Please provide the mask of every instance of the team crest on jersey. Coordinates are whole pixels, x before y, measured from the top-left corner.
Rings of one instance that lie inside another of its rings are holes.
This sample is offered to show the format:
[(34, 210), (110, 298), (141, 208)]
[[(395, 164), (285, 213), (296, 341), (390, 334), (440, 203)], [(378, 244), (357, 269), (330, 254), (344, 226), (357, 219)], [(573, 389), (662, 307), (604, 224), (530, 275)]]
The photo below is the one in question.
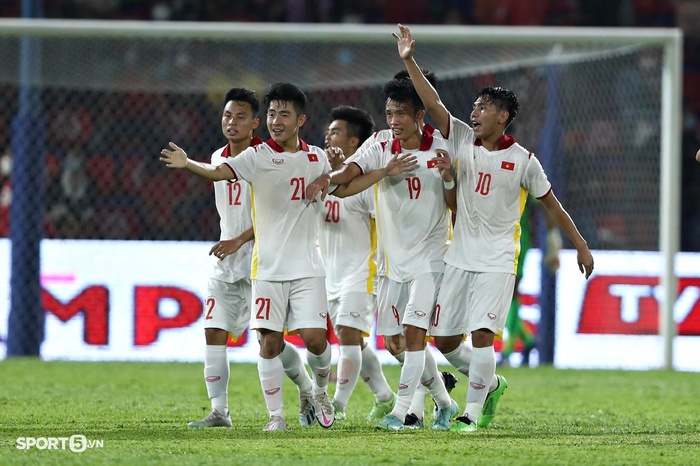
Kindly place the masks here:
[(515, 162), (503, 161), (502, 160), (501, 169), (506, 170), (513, 171), (515, 167)]
[(273, 158), (272, 160), (274, 164), (279, 165), (283, 164), (284, 163), (284, 159), (277, 159)]
[(317, 154), (313, 153), (309, 153), (307, 154), (309, 162), (318, 162), (318, 158)]
[(436, 160), (428, 160), (427, 163), (427, 168), (431, 169), (436, 167), (438, 163)]

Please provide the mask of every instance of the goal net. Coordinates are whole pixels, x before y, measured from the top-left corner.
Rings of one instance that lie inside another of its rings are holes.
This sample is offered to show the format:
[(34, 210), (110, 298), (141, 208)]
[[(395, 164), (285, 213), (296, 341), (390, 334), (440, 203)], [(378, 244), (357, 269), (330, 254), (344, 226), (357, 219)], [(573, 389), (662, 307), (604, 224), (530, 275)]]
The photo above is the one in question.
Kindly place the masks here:
[[(213, 150), (225, 144), (219, 125), (224, 95), (230, 87), (251, 87), (261, 99), (269, 83), (285, 81), (299, 85), (308, 95), (307, 120), (300, 137), (321, 146), (330, 109), (340, 104), (364, 108), (372, 114), (378, 129), (386, 128), (381, 86), (403, 67), (391, 34), (395, 26), (271, 24), (220, 24), (1, 20), (0, 27), (0, 152), (10, 154), (17, 138), (25, 138), (44, 185), (42, 226), (44, 238), (62, 239), (214, 241), (220, 232), (210, 184), (181, 172), (166, 170), (158, 160), (159, 150), (173, 140), (194, 158), (206, 161)], [(669, 69), (669, 44), (675, 35), (658, 30), (523, 28), (424, 26), (413, 28), (417, 62), (437, 75), (440, 98), (455, 116), (467, 122), (475, 95), (485, 85), (499, 85), (515, 91), (522, 107), (509, 132), (542, 160), (558, 196), (594, 250), (659, 251), (662, 228), (662, 154), (675, 155), (671, 140), (678, 131), (673, 118), (666, 118), (678, 105), (667, 83), (680, 82), (677, 69)], [(10, 201), (4, 195), (0, 215), (0, 235), (9, 236)], [(33, 125), (17, 125), (16, 116), (20, 110), (38, 111)], [(37, 192), (12, 190), (12, 204)], [(0, 295), (0, 315), (7, 315), (9, 304)], [(8, 193), (10, 173), (3, 172), (3, 189)], [(266, 139), (264, 123), (257, 132)]]

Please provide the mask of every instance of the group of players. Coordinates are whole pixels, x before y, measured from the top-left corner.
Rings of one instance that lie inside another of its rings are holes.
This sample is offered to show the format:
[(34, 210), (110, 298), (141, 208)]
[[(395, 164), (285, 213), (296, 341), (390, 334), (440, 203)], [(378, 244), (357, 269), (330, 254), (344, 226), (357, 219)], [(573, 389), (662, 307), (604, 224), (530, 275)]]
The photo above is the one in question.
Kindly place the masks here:
[[(273, 84), (263, 99), (270, 138), (266, 143), (253, 135), (260, 105), (251, 90), (233, 89), (226, 96), (221, 128), (229, 143), (214, 153), (210, 164), (193, 161), (173, 142), (159, 157), (169, 168), (184, 168), (215, 183), (215, 198), (221, 221), (221, 239), (209, 252), (218, 259), (205, 304), (205, 381), (212, 404), (211, 414), (189, 427), (231, 426), (227, 395), (230, 370), (226, 347), (228, 335), (240, 336), (248, 325), (259, 333), (258, 373), (269, 419), (264, 431), (287, 430), (281, 393), (285, 374), (299, 387), (300, 425), (329, 427), (342, 418), (359, 377), (363, 378), (376, 398), (370, 416), (377, 428), (389, 430), (422, 427), (425, 391), (429, 391), (435, 404), (433, 429), (470, 432), (489, 425), (508, 382), (497, 373), (493, 339), (502, 333), (513, 294), (519, 251), (519, 222), (528, 193), (536, 197), (577, 249), (579, 268), (589, 278), (594, 261), (586, 243), (556, 198), (538, 160), (504, 132), (520, 110), (515, 94), (507, 90), (490, 86), (478, 93), (471, 116), (471, 126), (453, 117), (413, 58), (414, 45), (409, 28), (399, 24), (399, 33), (394, 35), (407, 72), (384, 85), (386, 121), (390, 129), (372, 134), (373, 121), (366, 112), (346, 106), (332, 110), (325, 150), (301, 141), (298, 130), (305, 122), (306, 97), (298, 87), (288, 83)], [(460, 413), (425, 342), (428, 335), (450, 363), (469, 379), (465, 409)], [(396, 393), (388, 385), (376, 355), (362, 338), (369, 334), (375, 312), (373, 293), (376, 289), (377, 335), (384, 335), (385, 346), (402, 365)], [(340, 340), (336, 390), (332, 399), (327, 391), (331, 368), (331, 347), (325, 336), (328, 314)], [(284, 343), (284, 333), (298, 333), (305, 344), (310, 377), (295, 346)], [(438, 128), (423, 123), (427, 110)], [(456, 212), (453, 232), (450, 211)]]

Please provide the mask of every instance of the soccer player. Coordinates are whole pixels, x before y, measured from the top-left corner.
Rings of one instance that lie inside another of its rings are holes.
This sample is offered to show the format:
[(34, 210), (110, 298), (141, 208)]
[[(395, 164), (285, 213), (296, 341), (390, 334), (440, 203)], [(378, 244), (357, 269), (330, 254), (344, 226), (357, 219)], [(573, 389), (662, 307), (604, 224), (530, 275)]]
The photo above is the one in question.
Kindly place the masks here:
[[(304, 113), (306, 95), (294, 85), (281, 83), (272, 85), (265, 98), (268, 130), (273, 137), (266, 142), (246, 149), (217, 166), (191, 161), (179, 147), (171, 143), (172, 150), (163, 150), (161, 159), (169, 167), (186, 168), (199, 176), (216, 181), (231, 180), (235, 183), (244, 180), (249, 184), (255, 244), (253, 248), (251, 268), (253, 309), (250, 318), (251, 328), (259, 330), (261, 347), (258, 365), (263, 393), (271, 417), (264, 430), (287, 430), (282, 401), (283, 366), (285, 344), (283, 338), (285, 328), (300, 334), (307, 347), (307, 360), (313, 372), (312, 398), (300, 396), (300, 422), (313, 412), (322, 427), (330, 427), (334, 419), (333, 407), (326, 393), (331, 359), (330, 348), (325, 337), (327, 315), (323, 266), (318, 245), (318, 209), (306, 201), (304, 188), (307, 180), (330, 170), (326, 155), (321, 148), (308, 145), (298, 137), (298, 131), (306, 119)], [(211, 252), (221, 258), (226, 257), (227, 249), (214, 247)], [(235, 203), (238, 198), (238, 188), (231, 187), (231, 200)], [(227, 134), (235, 133), (237, 129), (227, 129)]]
[[(577, 249), (579, 268), (587, 279), (593, 271), (594, 262), (586, 242), (555, 196), (539, 161), (504, 132), (520, 110), (517, 98), (511, 91), (498, 87), (487, 87), (477, 95), (471, 115), (471, 127), (450, 114), (431, 85), (422, 75), (413, 57), (415, 45), (408, 27), (398, 24), (400, 35), (393, 33), (398, 45), (398, 51), (425, 106), (446, 140), (448, 149), (454, 160), (454, 180), (446, 179), (446, 198), (451, 206), (456, 206), (456, 220), (453, 238), (445, 257), (445, 274), (432, 321), (431, 332), (438, 348), (457, 369), (470, 377), (465, 410), (451, 429), (456, 431), (469, 432), (488, 425), (494, 417), (498, 400), (507, 386), (506, 379), (495, 374), (496, 361), (493, 343), (495, 336), (502, 333), (513, 291), (519, 248), (519, 221), (528, 192), (538, 199), (556, 224), (563, 230)], [(471, 334), (473, 350), (463, 343), (464, 334)]]
[[(336, 388), (333, 399), (336, 420), (344, 420), (346, 407), (359, 377), (365, 381), (375, 397), (375, 402), (368, 419), (378, 421), (394, 407), (396, 398), (385, 378), (378, 357), (374, 351), (363, 339), (370, 334), (375, 312), (374, 286), (376, 271), (375, 256), (376, 250), (376, 233), (373, 215), (375, 209), (374, 190), (368, 189), (355, 195), (344, 198), (328, 195), (325, 199), (322, 210), (323, 250), (327, 273), (326, 280), (329, 313), (340, 342)], [(359, 145), (372, 135), (374, 124), (372, 117), (364, 110), (347, 106), (340, 106), (332, 109), (330, 113), (331, 122), (326, 132), (325, 143), (327, 148), (336, 147), (349, 156), (356, 152)]]
[[(377, 334), (384, 335), (387, 349), (394, 355), (404, 354), (396, 405), (376, 427), (389, 430), (401, 430), (417, 386), (420, 382), (427, 387), (438, 406), (438, 413), (433, 425), (433, 429), (449, 429), (451, 418), (458, 414), (458, 405), (450, 398), (431, 352), (425, 350), (425, 338), (444, 268), (443, 258), (450, 232), (450, 222), (442, 185), (442, 174), (436, 169), (437, 161), (445, 153), (445, 141), (421, 130), (421, 122), (425, 114), (424, 108), (409, 79), (394, 79), (384, 86), (386, 121), (392, 131), (394, 139), (377, 143), (349, 158), (343, 167), (311, 185), (309, 195), (326, 190), (329, 182), (340, 185), (332, 193), (340, 197), (351, 195), (377, 183), (377, 231), (384, 259), (385, 272), (379, 271)], [(405, 353), (399, 348), (402, 333), (405, 338)]]
[[(409, 428), (416, 429), (424, 427), (425, 395), (426, 397), (427, 389), (422, 383), (417, 386), (411, 405), (405, 418), (404, 426)], [(391, 129), (384, 129), (376, 132), (364, 141), (357, 152), (366, 151), (373, 143), (384, 141), (389, 141), (393, 139), (393, 133)], [(399, 335), (395, 340), (391, 350), (395, 358), (403, 365), (405, 346), (403, 335)], [(455, 387), (457, 380), (455, 376), (449, 372), (440, 372), (448, 393)], [(418, 124), (423, 133), (433, 135), (436, 129), (424, 121), (425, 114), (417, 115)], [(427, 69), (421, 67), (421, 72), (434, 87), (437, 83), (437, 79), (434, 73)], [(379, 276), (383, 276), (385, 268), (382, 263), (383, 259), (383, 254), (379, 250), (377, 267)], [(397, 80), (410, 79), (408, 72), (405, 69), (398, 72), (394, 75), (393, 79)], [(436, 413), (437, 407), (435, 404), (434, 417)], [(439, 136), (439, 131), (434, 135)]]

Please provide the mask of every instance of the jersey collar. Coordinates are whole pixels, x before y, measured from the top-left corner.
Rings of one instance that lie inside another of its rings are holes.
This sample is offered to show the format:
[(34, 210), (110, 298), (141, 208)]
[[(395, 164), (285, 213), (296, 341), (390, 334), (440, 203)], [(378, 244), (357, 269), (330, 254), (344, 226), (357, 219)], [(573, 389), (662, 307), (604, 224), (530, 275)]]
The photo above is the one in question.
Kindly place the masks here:
[[(261, 138), (257, 136), (255, 136), (251, 139), (250, 146), (251, 147), (255, 147), (262, 143), (263, 142)], [(227, 158), (231, 156), (230, 150), (230, 146), (228, 143), (224, 148), (224, 149), (221, 155), (223, 158)]]
[[(272, 138), (268, 139), (267, 144), (274, 150), (281, 153), (286, 151), (277, 143), (276, 143)], [(300, 150), (305, 152), (309, 152), (309, 147), (307, 143), (301, 139), (299, 137)]]
[[(516, 142), (514, 137), (504, 134), (498, 141), (498, 146), (497, 150), (503, 150), (508, 148), (512, 146)], [(475, 141), (475, 146), (482, 146), (483, 144), (481, 138), (477, 138)]]
[[(432, 147), (433, 139), (434, 128), (429, 124), (425, 124), (422, 133), (422, 137), (421, 144), (419, 150), (422, 151), (427, 151)], [(400, 154), (403, 150), (399, 140), (393, 138), (392, 145), (392, 154)]]

